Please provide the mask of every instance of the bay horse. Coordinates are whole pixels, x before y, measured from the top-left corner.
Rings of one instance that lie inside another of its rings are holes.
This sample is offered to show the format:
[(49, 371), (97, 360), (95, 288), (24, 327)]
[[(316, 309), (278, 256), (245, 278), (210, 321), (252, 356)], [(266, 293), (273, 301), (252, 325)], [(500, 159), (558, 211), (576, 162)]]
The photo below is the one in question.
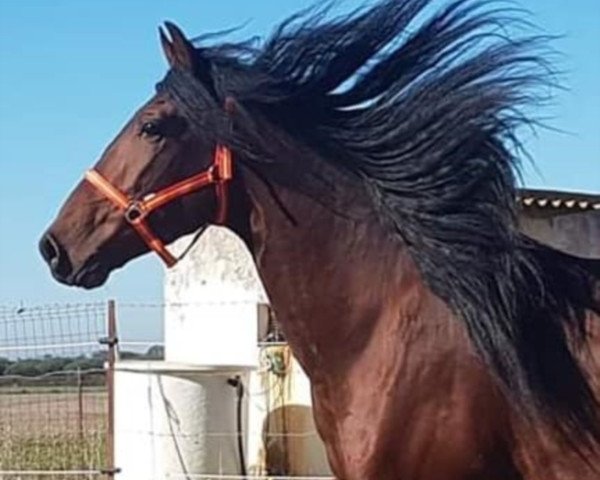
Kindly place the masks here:
[(284, 21), (267, 40), (230, 43), (207, 36), (191, 41), (171, 22), (159, 30), (162, 47), (170, 68), (151, 99), (140, 108), (73, 192), (40, 242), (40, 250), (57, 281), (90, 289), (103, 284), (111, 272), (148, 251), (156, 251), (169, 267), (177, 261), (165, 245), (210, 224), (222, 224), (238, 234), (253, 255), (273, 307), (293, 351), (311, 380), (315, 420), (335, 476), (341, 480), (590, 480), (600, 478), (598, 376), (596, 369), (599, 262), (576, 258), (537, 243), (519, 232), (514, 207), (520, 151), (519, 129), (534, 122), (526, 114), (542, 100), (553, 71), (546, 61), (547, 38), (525, 33), (517, 14), (483, 0), (456, 0), (435, 10), (429, 0), (385, 0), (343, 16), (332, 16), (327, 7), (314, 7)]

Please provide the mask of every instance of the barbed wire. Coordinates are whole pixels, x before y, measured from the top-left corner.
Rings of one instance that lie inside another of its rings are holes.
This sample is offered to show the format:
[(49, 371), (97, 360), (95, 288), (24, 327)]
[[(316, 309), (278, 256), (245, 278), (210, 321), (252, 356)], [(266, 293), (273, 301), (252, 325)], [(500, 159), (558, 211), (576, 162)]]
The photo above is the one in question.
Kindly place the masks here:
[(155, 308), (182, 308), (208, 306), (236, 306), (240, 305), (255, 306), (262, 304), (255, 299), (249, 299), (247, 300), (210, 300), (194, 301), (176, 302), (172, 301), (160, 302), (119, 302), (118, 307), (120, 309)]
[(165, 343), (162, 341), (155, 341), (149, 340), (139, 341), (131, 340), (133, 341), (127, 340), (119, 340), (118, 344), (120, 347), (131, 346), (129, 347), (138, 346), (157, 346), (164, 347)]
[[(264, 474), (265, 475), (244, 475), (212, 474), (196, 473), (186, 472), (184, 473), (166, 473), (166, 478), (178, 479), (180, 478), (187, 479), (210, 480), (337, 480), (333, 476), (284, 476)], [(34, 470), (30, 471), (26, 470), (0, 470), (0, 475), (37, 476), (66, 476), (99, 475), (106, 476), (105, 470)]]
[(93, 475), (102, 476), (106, 476), (106, 471), (98, 469), (96, 470), (0, 470), (0, 475), (28, 476), (88, 476)]
[(52, 372), (48, 372), (32, 376), (13, 374), (7, 374), (0, 376), (0, 382), (4, 379), (11, 380), (24, 380), (28, 381), (43, 380), (54, 377), (62, 376), (66, 376), (88, 374), (105, 374), (106, 372), (104, 368), (88, 368), (90, 369), (72, 370), (64, 370)]
[(93, 342), (86, 342), (64, 343), (38, 344), (25, 345), (5, 346), (0, 346), (0, 352), (22, 351), (33, 350), (42, 350), (65, 349), (69, 349), (86, 347), (95, 346), (97, 347), (101, 344), (97, 341)]
[(263, 475), (243, 475), (215, 474), (210, 474), (190, 473), (186, 472), (184, 473), (166, 473), (166, 478), (172, 478), (174, 479), (179, 478), (205, 480), (336, 480), (335, 477), (329, 476), (282, 476), (265, 474)]
[[(220, 438), (230, 439), (240, 437), (253, 436), (271, 438), (306, 438), (319, 436), (316, 429), (300, 432), (277, 432), (250, 430), (245, 430), (241, 433), (235, 431), (227, 432), (209, 432), (183, 433), (178, 431), (175, 437), (182, 439), (196, 439), (200, 437)], [(122, 429), (121, 432), (129, 434), (161, 438), (170, 438), (174, 436), (171, 432), (162, 432), (154, 430), (144, 430)]]

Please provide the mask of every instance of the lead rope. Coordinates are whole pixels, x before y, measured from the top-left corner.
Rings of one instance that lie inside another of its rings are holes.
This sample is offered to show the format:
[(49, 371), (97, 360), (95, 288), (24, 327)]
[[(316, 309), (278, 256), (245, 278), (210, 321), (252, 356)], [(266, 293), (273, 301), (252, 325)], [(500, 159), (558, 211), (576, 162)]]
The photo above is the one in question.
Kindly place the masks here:
[(194, 246), (198, 241), (204, 232), (208, 227), (208, 224), (204, 224), (198, 229), (194, 235), (194, 236), (191, 241), (181, 254), (177, 257), (177, 262), (179, 262), (191, 251)]

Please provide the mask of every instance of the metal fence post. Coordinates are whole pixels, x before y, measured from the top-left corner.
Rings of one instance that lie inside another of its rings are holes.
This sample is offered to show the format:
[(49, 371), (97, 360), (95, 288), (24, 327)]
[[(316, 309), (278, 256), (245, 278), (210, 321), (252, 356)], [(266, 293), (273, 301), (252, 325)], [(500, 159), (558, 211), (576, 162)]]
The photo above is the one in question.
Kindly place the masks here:
[(80, 366), (77, 369), (77, 389), (78, 411), (78, 429), (79, 441), (83, 443), (85, 441), (84, 430), (84, 401), (83, 397), (84, 393), (82, 372)]
[(106, 459), (106, 468), (105, 472), (108, 478), (113, 479), (118, 471), (115, 466), (114, 435), (114, 376), (116, 356), (116, 349), (118, 341), (116, 322), (116, 308), (114, 300), (109, 300), (107, 316), (108, 328), (106, 343), (108, 347), (106, 380), (107, 384), (108, 401), (107, 422)]

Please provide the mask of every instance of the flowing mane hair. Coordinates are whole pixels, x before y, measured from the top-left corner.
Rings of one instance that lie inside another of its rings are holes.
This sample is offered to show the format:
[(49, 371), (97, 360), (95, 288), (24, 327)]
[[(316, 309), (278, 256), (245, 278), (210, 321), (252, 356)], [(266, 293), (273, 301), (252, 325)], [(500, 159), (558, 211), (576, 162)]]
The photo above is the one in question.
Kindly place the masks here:
[[(545, 247), (518, 233), (515, 202), (520, 148), (517, 129), (533, 124), (526, 111), (546, 98), (553, 71), (547, 62), (548, 37), (525, 33), (527, 25), (518, 11), (487, 0), (455, 0), (442, 9), (433, 9), (431, 0), (385, 0), (343, 16), (332, 16), (329, 6), (311, 8), (287, 20), (265, 41), (214, 44), (215, 37), (203, 36), (195, 41), (198, 66), (193, 74), (172, 69), (159, 87), (168, 90), (205, 134), (229, 143), (243, 161), (267, 170), (268, 164), (278, 161), (271, 144), (292, 138), (338, 168), (348, 170), (368, 186), (374, 210), (405, 243), (428, 287), (445, 302), (465, 325), (473, 345), (508, 393), (535, 415), (542, 415), (571, 439), (600, 440), (600, 425), (597, 400), (574, 353), (585, 346), (587, 312), (600, 313), (596, 287), (600, 274), (598, 262), (574, 258)], [(226, 97), (235, 99), (236, 113), (232, 132), (222, 107)]]

